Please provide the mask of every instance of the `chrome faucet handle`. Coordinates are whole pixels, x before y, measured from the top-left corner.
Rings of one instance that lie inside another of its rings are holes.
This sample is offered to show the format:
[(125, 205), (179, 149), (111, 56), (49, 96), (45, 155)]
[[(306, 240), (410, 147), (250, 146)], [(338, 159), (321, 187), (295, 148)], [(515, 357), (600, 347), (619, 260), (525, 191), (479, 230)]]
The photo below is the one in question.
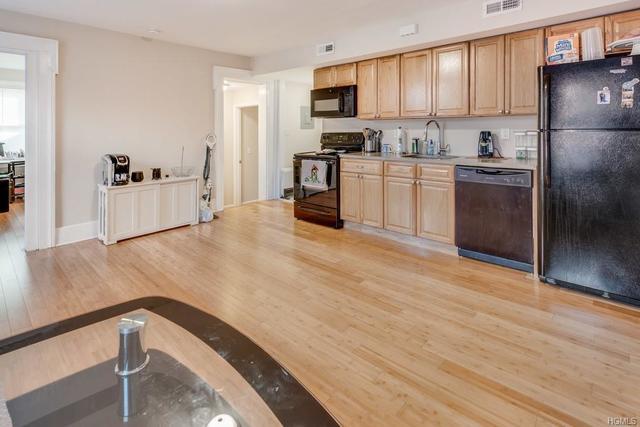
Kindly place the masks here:
[(149, 363), (149, 357), (144, 342), (145, 328), (148, 322), (148, 316), (141, 313), (137, 313), (123, 318), (118, 322), (119, 342), (119, 349), (116, 367), (115, 368), (116, 374), (120, 376), (127, 376), (140, 371)]

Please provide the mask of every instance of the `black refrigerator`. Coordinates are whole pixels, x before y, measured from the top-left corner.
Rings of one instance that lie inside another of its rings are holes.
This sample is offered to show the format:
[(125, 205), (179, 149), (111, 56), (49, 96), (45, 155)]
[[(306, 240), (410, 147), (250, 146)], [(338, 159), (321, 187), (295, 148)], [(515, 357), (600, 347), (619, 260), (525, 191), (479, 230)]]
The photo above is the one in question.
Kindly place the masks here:
[(540, 72), (540, 204), (539, 208), (540, 218), (540, 278), (544, 281), (640, 305), (640, 86), (640, 57), (619, 56), (601, 60), (541, 67)]

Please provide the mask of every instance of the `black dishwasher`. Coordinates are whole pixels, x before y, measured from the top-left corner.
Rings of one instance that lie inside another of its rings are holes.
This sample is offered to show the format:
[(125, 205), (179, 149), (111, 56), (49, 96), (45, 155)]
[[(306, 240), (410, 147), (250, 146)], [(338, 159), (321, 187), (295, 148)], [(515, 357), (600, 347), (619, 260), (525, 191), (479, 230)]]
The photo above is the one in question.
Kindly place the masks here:
[(527, 170), (458, 166), (455, 175), (456, 244), (459, 255), (529, 272), (533, 272), (533, 232), (532, 195), (532, 172)]

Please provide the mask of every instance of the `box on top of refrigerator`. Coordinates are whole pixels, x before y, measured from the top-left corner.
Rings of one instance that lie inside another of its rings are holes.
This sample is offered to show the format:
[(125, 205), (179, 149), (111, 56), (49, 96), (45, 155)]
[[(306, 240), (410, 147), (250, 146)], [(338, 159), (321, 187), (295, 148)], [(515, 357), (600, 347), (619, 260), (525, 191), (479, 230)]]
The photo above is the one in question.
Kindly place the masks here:
[(547, 51), (546, 60), (547, 64), (556, 64), (578, 62), (580, 58), (580, 37), (578, 33), (572, 33), (556, 36), (551, 36), (547, 38)]

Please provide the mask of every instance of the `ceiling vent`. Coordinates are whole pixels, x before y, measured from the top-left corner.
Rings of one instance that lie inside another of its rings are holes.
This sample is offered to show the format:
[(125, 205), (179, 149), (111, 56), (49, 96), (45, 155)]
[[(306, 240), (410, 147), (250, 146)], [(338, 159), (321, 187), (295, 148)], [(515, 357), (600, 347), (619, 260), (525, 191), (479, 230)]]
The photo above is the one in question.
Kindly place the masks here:
[(483, 16), (485, 17), (508, 13), (518, 11), (522, 9), (522, 4), (523, 0), (494, 0), (490, 1), (483, 2)]
[(316, 46), (316, 52), (317, 56), (329, 55), (335, 53), (335, 46), (334, 42), (330, 42), (328, 43), (320, 44)]

